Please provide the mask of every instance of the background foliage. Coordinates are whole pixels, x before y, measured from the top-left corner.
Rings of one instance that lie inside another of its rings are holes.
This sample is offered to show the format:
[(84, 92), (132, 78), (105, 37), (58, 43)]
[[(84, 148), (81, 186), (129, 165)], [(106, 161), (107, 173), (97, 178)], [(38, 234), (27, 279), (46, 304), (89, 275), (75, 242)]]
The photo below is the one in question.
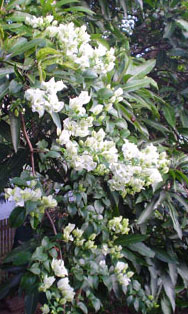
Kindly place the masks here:
[[(50, 1), (19, 1), (1, 2), (0, 55), (0, 96), (1, 102), (0, 141), (0, 187), (2, 192), (11, 178), (20, 176), (23, 166), (30, 164), (31, 151), (21, 129), (20, 112), (24, 106), (23, 92), (29, 87), (33, 86), (40, 76), (48, 78), (52, 76), (69, 84), (69, 94), (65, 97), (80, 93), (80, 86), (86, 85), (88, 89), (95, 90), (96, 78), (92, 72), (76, 72), (67, 65), (59, 63), (57, 56), (53, 57), (49, 52), (45, 55), (35, 54), (51, 44), (43, 37), (33, 37), (33, 29), (24, 23), (26, 14), (45, 16), (52, 13), (58, 21), (67, 23), (73, 21), (78, 27), (86, 22), (88, 30), (92, 34), (92, 39), (107, 45), (116, 47), (118, 51), (116, 58), (116, 70), (107, 77), (107, 82), (112, 82), (113, 87), (122, 87), (124, 91), (124, 100), (116, 105), (120, 128), (116, 126), (116, 112), (105, 126), (110, 134), (117, 131), (124, 137), (139, 145), (149, 142), (159, 145), (168, 152), (171, 162), (170, 170), (155, 191), (149, 188), (133, 196), (127, 196), (124, 200), (105, 186), (100, 195), (94, 195), (92, 191), (97, 184), (92, 176), (87, 177), (88, 190), (85, 194), (96, 202), (96, 210), (100, 212), (101, 201), (107, 206), (114, 208), (114, 217), (118, 213), (129, 219), (131, 228), (129, 235), (122, 235), (116, 241), (116, 245), (122, 245), (124, 256), (135, 275), (134, 280), (130, 285), (126, 296), (126, 304), (138, 311), (149, 313), (151, 307), (156, 303), (159, 307), (151, 309), (152, 313), (171, 313), (176, 307), (187, 308), (188, 259), (187, 254), (187, 186), (188, 182), (187, 175), (188, 162), (187, 153), (188, 130), (187, 85), (187, 68), (188, 6), (186, 1), (104, 1), (57, 1), (56, 6)], [(62, 190), (58, 198), (63, 205), (62, 215), (68, 215), (67, 221), (81, 223), (76, 213), (84, 199), (84, 194), (77, 183), (80, 179), (78, 173), (68, 171), (53, 145), (56, 132), (53, 121), (46, 115), (38, 123), (38, 117), (28, 107), (25, 114), (26, 129), (33, 147), (40, 141), (45, 140), (47, 144), (47, 152), (34, 153), (36, 170), (44, 176), (48, 175), (49, 180), (46, 184), (66, 182), (74, 192), (74, 205), (62, 198), (68, 191)], [(37, 229), (37, 236), (28, 243), (12, 251), (5, 261), (4, 268), (16, 274), (12, 280), (2, 287), (1, 299), (21, 281), (20, 289), (26, 293), (25, 301), (27, 313), (33, 313), (38, 296), (36, 289), (38, 284), (36, 276), (27, 270), (31, 256), (37, 246), (39, 247), (44, 233), (49, 235), (53, 242), (59, 238), (52, 235), (50, 225), (46, 219), (43, 229)], [(25, 219), (25, 211), (16, 210), (11, 216), (10, 223), (16, 227), (22, 225)], [(99, 307), (98, 299), (95, 295), (86, 306), (90, 312), (92, 307), (97, 311)], [(83, 300), (74, 313), (87, 313)], [(64, 222), (57, 218), (56, 225), (59, 234)], [(108, 99), (111, 94), (102, 94), (101, 99)], [(125, 299), (119, 295), (119, 302), (125, 305)], [(24, 183), (14, 179), (13, 183), (22, 186)], [(87, 213), (81, 213), (86, 220)], [(152, 300), (150, 305), (148, 295)], [(108, 305), (104, 304), (104, 310)], [(55, 188), (50, 186), (51, 191)]]

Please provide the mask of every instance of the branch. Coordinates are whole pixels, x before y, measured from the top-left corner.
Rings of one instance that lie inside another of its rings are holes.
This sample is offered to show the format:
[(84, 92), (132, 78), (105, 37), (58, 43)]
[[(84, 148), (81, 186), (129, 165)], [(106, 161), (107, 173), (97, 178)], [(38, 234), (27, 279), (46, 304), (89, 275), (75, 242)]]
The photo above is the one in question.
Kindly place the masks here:
[(36, 175), (34, 161), (34, 150), (28, 135), (26, 129), (24, 118), (22, 113), (20, 113), (21, 120), (22, 124), (23, 133), (29, 147), (31, 156), (31, 159), (32, 173), (34, 177)]
[[(57, 235), (57, 231), (54, 223), (52, 218), (51, 218), (50, 214), (46, 208), (46, 211), (45, 212), (52, 226), (55, 237)], [(59, 250), (60, 258), (63, 259), (62, 257), (62, 253), (60, 248)]]

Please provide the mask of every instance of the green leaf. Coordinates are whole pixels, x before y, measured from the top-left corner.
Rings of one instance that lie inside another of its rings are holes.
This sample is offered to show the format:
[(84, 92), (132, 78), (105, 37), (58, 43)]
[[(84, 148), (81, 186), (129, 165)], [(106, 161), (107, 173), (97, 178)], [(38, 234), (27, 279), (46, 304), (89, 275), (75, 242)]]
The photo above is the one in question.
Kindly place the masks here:
[(24, 297), (25, 313), (27, 314), (31, 314), (35, 313), (37, 307), (39, 295), (39, 293), (36, 289), (32, 294), (28, 294)]
[(128, 247), (132, 250), (137, 252), (144, 256), (153, 258), (155, 256), (155, 252), (143, 243), (139, 243), (141, 242), (137, 243), (133, 243), (126, 246)]
[(188, 178), (184, 173), (179, 170), (175, 169), (174, 171), (176, 175), (176, 177), (180, 182), (185, 181), (188, 185)]
[(34, 293), (37, 289), (38, 291), (37, 281), (37, 277), (31, 273), (29, 272), (25, 272), (21, 280), (21, 285), (20, 285), (22, 289), (23, 289), (26, 294)]
[(33, 265), (29, 268), (29, 272), (30, 270), (33, 274), (38, 275), (40, 274), (40, 264), (39, 263), (36, 263), (32, 264)]
[(8, 91), (9, 87), (8, 81), (4, 81), (6, 82), (1, 85), (0, 86), (0, 100), (5, 96)]
[(58, 7), (72, 3), (77, 3), (81, 1), (78, 0), (61, 0), (56, 3), (56, 7)]
[(15, 178), (11, 179), (11, 183), (13, 183), (15, 185), (27, 187), (28, 186), (27, 182), (23, 179), (19, 177), (13, 177)]
[(9, 222), (10, 226), (15, 228), (21, 226), (23, 223), (25, 219), (26, 211), (24, 207), (16, 207), (11, 213), (11, 214), (9, 218)]
[(155, 252), (155, 257), (160, 260), (167, 263), (176, 264), (177, 260), (173, 257), (168, 254), (167, 251), (163, 250), (165, 249), (154, 248), (153, 249)]
[(163, 109), (164, 116), (167, 121), (168, 122), (170, 126), (174, 128), (176, 123), (175, 113), (173, 107), (171, 106), (163, 106), (162, 111)]
[(45, 262), (48, 258), (48, 255), (45, 253), (44, 252), (42, 247), (37, 247), (35, 251), (32, 256), (32, 260), (37, 260), (41, 262)]
[(183, 280), (186, 287), (187, 289), (188, 287), (188, 266), (184, 263), (180, 263), (182, 264), (179, 264), (177, 268), (178, 270), (179, 275), (181, 276)]
[(151, 79), (149, 78), (142, 78), (144, 79), (132, 80), (129, 79), (127, 83), (124, 84), (123, 88), (124, 92), (131, 92), (139, 90), (139, 89), (149, 87), (151, 83)]
[(86, 305), (82, 302), (78, 302), (77, 305), (77, 307), (81, 309), (84, 314), (88, 314), (88, 311)]
[(58, 113), (54, 112), (53, 113), (52, 111), (51, 116), (53, 120), (53, 121), (57, 127), (57, 128), (61, 129), (61, 123), (60, 118)]
[(97, 78), (98, 76), (95, 71), (89, 69), (83, 72), (83, 77), (87, 79), (92, 79), (92, 80)]
[(50, 55), (59, 55), (59, 51), (56, 50), (50, 47), (47, 47), (43, 48), (37, 51), (36, 56), (39, 61), (44, 59), (46, 57)]
[(8, 123), (7, 123), (3, 120), (1, 120), (0, 123), (0, 135), (9, 142), (11, 142), (11, 136), (10, 127)]
[(25, 52), (30, 50), (35, 47), (40, 46), (45, 44), (45, 39), (37, 38), (35, 39), (34, 39), (29, 42), (22, 44), (24, 43), (17, 44), (12, 47), (11, 46), (10, 52), (13, 52), (10, 55), (11, 58), (15, 56), (19, 55)]
[(98, 96), (103, 99), (108, 99), (113, 96), (113, 93), (111, 89), (107, 88), (101, 88), (98, 92)]
[(163, 202), (166, 196), (164, 191), (162, 191), (159, 195), (155, 195), (153, 199), (147, 206), (141, 214), (138, 219), (137, 224), (141, 224), (146, 222), (151, 216), (154, 210), (158, 208), (157, 207), (162, 203), (160, 202)]
[(61, 156), (62, 155), (58, 152), (54, 151), (50, 151), (45, 155), (46, 159), (47, 157), (50, 158), (60, 158)]
[(63, 10), (69, 12), (69, 11), (74, 12), (82, 12), (86, 13), (90, 15), (94, 15), (96, 13), (91, 10), (87, 8), (80, 6), (74, 6), (76, 7), (71, 7)]
[(173, 223), (173, 226), (178, 235), (181, 240), (182, 238), (182, 230), (179, 223), (178, 218), (178, 214), (174, 206), (172, 204), (170, 199), (167, 203), (166, 203), (169, 209), (169, 213)]
[(161, 277), (164, 289), (166, 294), (170, 301), (173, 311), (175, 311), (175, 292), (174, 287), (171, 280), (169, 276), (165, 274), (164, 273)]
[(179, 26), (183, 29), (188, 32), (188, 22), (182, 19), (177, 19), (176, 21)]
[(161, 300), (161, 306), (163, 313), (164, 314), (171, 314), (172, 313), (171, 310), (170, 304), (167, 298), (165, 297), (164, 296)]
[(135, 65), (132, 63), (130, 63), (126, 72), (126, 74), (131, 74), (132, 76), (129, 80), (130, 83), (132, 79), (133, 80), (137, 78), (137, 79), (141, 79), (149, 73), (150, 73), (153, 68), (155, 67), (156, 61), (154, 60), (149, 60), (140, 65)]
[(115, 241), (116, 244), (124, 246), (134, 243), (142, 242), (142, 241), (146, 240), (149, 236), (149, 235), (133, 234), (131, 235), (127, 235), (121, 236), (117, 239)]
[(176, 198), (177, 201), (182, 204), (186, 211), (188, 212), (188, 204), (185, 200), (184, 198), (183, 200), (183, 197), (177, 194), (173, 193), (172, 195), (175, 199)]
[(19, 144), (20, 136), (20, 119), (13, 114), (14, 113), (9, 113), (10, 125), (11, 134), (12, 142), (15, 153), (17, 153)]
[(7, 75), (14, 73), (14, 67), (8, 67), (4, 68), (0, 68), (0, 78)]
[(162, 133), (166, 135), (166, 134), (170, 132), (167, 127), (166, 127), (160, 123), (158, 122), (156, 122), (152, 120), (147, 119), (143, 119), (144, 123), (145, 123), (151, 127), (155, 129), (156, 129)]
[(21, 265), (25, 265), (26, 264), (30, 261), (31, 257), (31, 252), (30, 252), (28, 247), (28, 249), (21, 247), (19, 247), (11, 251), (7, 256), (4, 261), (4, 263), (8, 263), (11, 262), (15, 265), (17, 266)]

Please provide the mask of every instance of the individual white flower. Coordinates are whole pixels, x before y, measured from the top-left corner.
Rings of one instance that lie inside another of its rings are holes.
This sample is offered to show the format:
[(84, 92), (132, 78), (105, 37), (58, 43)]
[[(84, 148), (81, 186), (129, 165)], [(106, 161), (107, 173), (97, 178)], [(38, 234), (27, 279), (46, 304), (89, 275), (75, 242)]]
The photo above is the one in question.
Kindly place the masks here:
[(127, 278), (129, 277), (125, 274), (121, 274), (121, 273), (117, 275), (117, 278), (120, 284), (125, 287), (129, 285), (128, 284), (130, 283), (130, 278)]
[(123, 154), (125, 159), (129, 159), (127, 160), (134, 158), (139, 158), (140, 154), (140, 152), (138, 148), (135, 144), (128, 141), (129, 140), (124, 140), (125, 144), (123, 144), (122, 149)]
[(81, 238), (84, 232), (85, 231), (78, 228), (77, 228), (73, 230), (73, 235), (77, 238)]
[(109, 252), (109, 249), (107, 244), (102, 244), (102, 249), (101, 247), (102, 253), (105, 257)]
[(59, 135), (59, 139), (58, 137), (57, 142), (61, 145), (65, 145), (69, 143), (70, 141), (71, 132), (67, 130), (63, 130)]
[(44, 304), (40, 309), (42, 312), (42, 314), (48, 314), (50, 311), (49, 306), (46, 304)]
[(69, 284), (69, 279), (67, 278), (63, 278), (59, 280), (57, 284), (58, 289), (60, 290), (63, 296), (63, 299), (61, 300), (61, 304), (65, 304), (67, 302), (72, 302), (74, 298), (75, 294), (74, 290), (73, 289)]
[(159, 182), (163, 181), (162, 177), (158, 169), (154, 168), (145, 168), (144, 171), (144, 175), (147, 176), (147, 185), (152, 184), (154, 186), (156, 186)]
[(151, 144), (146, 147), (146, 148), (141, 151), (140, 158), (141, 161), (143, 166), (146, 167), (157, 166), (158, 161), (159, 157), (159, 153), (157, 152), (157, 148), (152, 144)]
[(69, 223), (64, 229), (63, 232), (63, 240), (66, 242), (73, 241), (74, 239), (72, 235), (71, 234), (75, 227), (75, 224), (73, 224)]
[(103, 147), (101, 153), (102, 157), (103, 155), (107, 161), (107, 162), (112, 163), (112, 164), (117, 162), (118, 161), (118, 157), (119, 157), (118, 151), (114, 142), (112, 141), (107, 141), (107, 140), (103, 142)]
[(87, 91), (82, 91), (78, 97), (73, 98), (69, 100), (69, 108), (75, 112), (76, 114), (80, 115), (84, 115), (86, 113), (86, 109), (82, 106), (85, 104), (86, 104), (90, 101), (91, 97), (89, 96)]
[(65, 289), (69, 287), (69, 280), (67, 276), (66, 278), (60, 279), (57, 284), (59, 290), (61, 290)]
[(114, 219), (109, 220), (108, 225), (109, 230), (117, 234), (119, 233), (124, 234), (128, 234), (128, 233), (130, 229), (129, 227), (128, 229), (129, 220), (125, 218), (124, 218), (121, 216), (117, 217), (112, 218)]
[(53, 95), (57, 93), (57, 92), (62, 90), (63, 89), (67, 88), (67, 86), (62, 82), (64, 81), (59, 81), (55, 82), (55, 80), (53, 76), (48, 82), (44, 82), (44, 80), (41, 84), (41, 88), (49, 93)]
[(103, 108), (103, 105), (98, 104), (98, 105), (92, 107), (90, 110), (94, 115), (97, 115), (102, 112)]
[(64, 261), (62, 260), (55, 259), (53, 258), (51, 265), (52, 268), (54, 272), (57, 277), (63, 277), (68, 276), (68, 274), (67, 270), (64, 265)]
[(55, 277), (53, 276), (47, 277), (49, 276), (45, 275), (43, 281), (42, 285), (41, 283), (39, 290), (44, 292), (50, 288), (53, 284), (55, 280)]
[(120, 273), (125, 273), (128, 267), (128, 264), (126, 264), (123, 262), (118, 261), (115, 268), (115, 272)]
[(73, 166), (75, 170), (80, 171), (84, 169), (86, 169), (88, 172), (92, 171), (96, 168), (97, 164), (97, 163), (93, 161), (93, 157), (91, 155), (84, 153), (86, 154), (81, 155), (77, 155), (77, 156), (73, 158), (72, 162), (72, 166)]
[(41, 206), (44, 208), (53, 208), (57, 206), (57, 201), (51, 196), (53, 195), (48, 195), (50, 196), (43, 196), (41, 202)]
[(42, 117), (45, 111), (45, 110), (50, 113), (55, 112), (60, 112), (64, 106), (64, 102), (58, 100), (56, 93), (66, 87), (62, 81), (55, 82), (54, 78), (52, 78), (47, 82), (42, 82), (40, 88), (32, 88), (28, 89), (25, 93), (25, 97), (31, 104), (33, 113), (34, 112), (38, 112), (40, 118), (41, 117)]
[(77, 155), (78, 151), (78, 146), (77, 142), (75, 142), (69, 141), (66, 145), (66, 152), (69, 157), (74, 160), (74, 159)]

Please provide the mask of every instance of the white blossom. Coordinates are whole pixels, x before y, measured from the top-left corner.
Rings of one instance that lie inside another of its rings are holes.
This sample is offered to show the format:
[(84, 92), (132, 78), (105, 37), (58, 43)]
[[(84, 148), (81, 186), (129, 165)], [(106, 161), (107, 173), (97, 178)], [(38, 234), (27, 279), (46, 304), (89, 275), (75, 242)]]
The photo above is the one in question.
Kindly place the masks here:
[(67, 270), (64, 265), (64, 261), (62, 260), (55, 259), (53, 258), (51, 265), (52, 268), (54, 272), (57, 277), (63, 277), (68, 276), (68, 274)]
[(54, 282), (55, 281), (55, 277), (53, 276), (47, 277), (49, 276), (45, 275), (43, 280), (42, 284), (41, 284), (39, 289), (44, 292), (50, 288)]
[(61, 304), (65, 304), (67, 302), (72, 302), (74, 298), (75, 294), (74, 290), (73, 289), (70, 285), (69, 283), (69, 279), (66, 277), (67, 278), (63, 278), (58, 281), (57, 286), (60, 291), (61, 291), (63, 298), (62, 300), (61, 298)]

